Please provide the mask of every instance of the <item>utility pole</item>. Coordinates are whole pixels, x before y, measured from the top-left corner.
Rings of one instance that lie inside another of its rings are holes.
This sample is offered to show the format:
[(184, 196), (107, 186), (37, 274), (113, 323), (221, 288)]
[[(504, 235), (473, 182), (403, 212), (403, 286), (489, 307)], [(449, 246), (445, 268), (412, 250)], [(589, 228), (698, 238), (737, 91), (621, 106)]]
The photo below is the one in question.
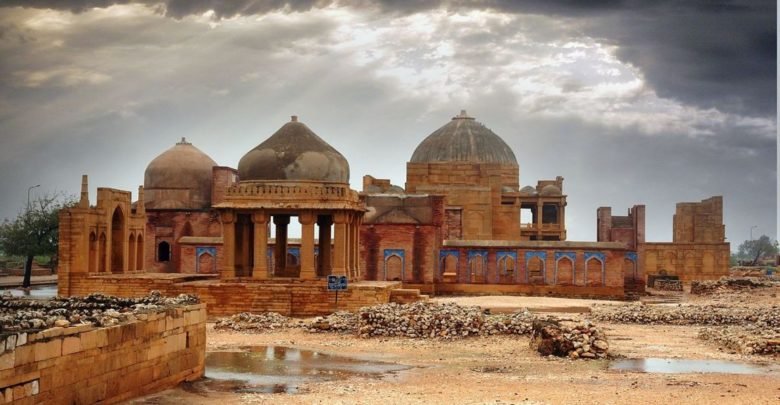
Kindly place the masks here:
[(30, 191), (34, 188), (40, 187), (40, 184), (39, 184), (37, 185), (36, 185), (28, 187), (27, 194), (27, 211), (31, 210), (30, 209)]

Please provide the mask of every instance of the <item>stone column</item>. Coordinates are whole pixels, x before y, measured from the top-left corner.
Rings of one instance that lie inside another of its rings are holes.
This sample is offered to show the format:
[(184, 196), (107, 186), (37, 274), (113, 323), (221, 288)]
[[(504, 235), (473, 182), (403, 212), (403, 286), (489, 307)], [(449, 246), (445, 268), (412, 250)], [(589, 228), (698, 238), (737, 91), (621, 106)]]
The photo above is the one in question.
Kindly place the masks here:
[(268, 273), (267, 247), (268, 241), (268, 215), (263, 211), (257, 211), (252, 214), (252, 220), (254, 224), (254, 260), (252, 274), (252, 279), (268, 279)]
[(285, 273), (286, 268), (287, 242), (287, 232), (290, 219), (289, 215), (273, 215), (273, 221), (276, 226), (276, 233), (275, 237), (276, 239), (274, 253), (275, 264), (274, 275)]
[(302, 279), (316, 279), (316, 272), (314, 264), (314, 225), (315, 215), (309, 211), (305, 211), (299, 214), (299, 221), (302, 226), (301, 245), (300, 253), (301, 261), (300, 273), (299, 277)]
[(348, 236), (347, 225), (347, 216), (345, 212), (336, 212), (333, 218), (335, 226), (334, 233), (335, 238), (333, 252), (333, 265), (332, 274), (337, 275), (347, 275), (346, 260), (347, 249), (346, 248)]
[(542, 222), (543, 212), (543, 203), (541, 199), (537, 199), (536, 216), (536, 230), (537, 238), (538, 240), (541, 235), (542, 231), (542, 226), (543, 220)]
[(235, 213), (231, 211), (222, 211), (220, 214), (222, 223), (223, 245), (223, 253), (224, 255), (223, 266), (220, 271), (220, 279), (229, 279), (235, 277)]
[(332, 251), (331, 240), (331, 233), (332, 219), (330, 215), (318, 215), (317, 224), (319, 227), (319, 258), (318, 262), (319, 268), (318, 275), (323, 276), (330, 274), (332, 265), (331, 264)]

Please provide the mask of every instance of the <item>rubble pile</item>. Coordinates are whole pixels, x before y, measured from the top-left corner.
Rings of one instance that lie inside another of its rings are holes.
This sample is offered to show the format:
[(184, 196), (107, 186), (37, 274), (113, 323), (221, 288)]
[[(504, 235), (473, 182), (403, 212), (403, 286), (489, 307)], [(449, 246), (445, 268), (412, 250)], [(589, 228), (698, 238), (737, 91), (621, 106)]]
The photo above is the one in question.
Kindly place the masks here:
[(111, 326), (121, 323), (136, 320), (138, 314), (156, 312), (175, 306), (197, 304), (200, 300), (194, 295), (182, 294), (176, 297), (163, 297), (159, 291), (152, 291), (149, 295), (137, 298), (122, 298), (95, 293), (85, 297), (60, 297), (48, 300), (29, 300), (9, 297), (5, 295), (0, 297), (0, 332), (7, 331), (32, 331), (45, 329), (53, 327), (67, 327), (80, 324), (91, 324), (95, 326)]
[(703, 295), (710, 294), (714, 294), (724, 292), (728, 292), (750, 290), (756, 288), (762, 288), (771, 287), (778, 284), (764, 279), (749, 277), (731, 277), (713, 281), (693, 281), (691, 285), (691, 294)]
[(547, 356), (552, 355), (561, 357), (593, 359), (606, 357), (609, 345), (603, 332), (587, 321), (573, 326), (565, 326), (552, 319), (534, 321), (531, 345), (542, 355)]
[(509, 334), (518, 335), (531, 335), (535, 318), (529, 311), (525, 310), (511, 314), (500, 314), (487, 316), (481, 334), (484, 335)]
[(780, 354), (780, 327), (774, 328), (764, 328), (752, 325), (746, 326), (733, 326), (718, 328), (702, 328), (697, 335), (701, 339), (715, 342), (729, 349), (737, 351), (743, 354), (750, 354), (765, 355)]
[(215, 324), (215, 329), (220, 330), (248, 331), (255, 332), (264, 332), (286, 327), (290, 324), (290, 318), (275, 312), (271, 312), (256, 314), (243, 312), (229, 317), (218, 319)]
[(355, 313), (344, 311), (340, 311), (324, 317), (317, 317), (306, 327), (306, 331), (314, 333), (323, 332), (355, 333), (357, 331), (358, 319)]
[(720, 325), (753, 325), (764, 328), (773, 328), (780, 327), (780, 306), (762, 307), (729, 306), (723, 305), (680, 305), (672, 307), (664, 306), (643, 305), (638, 303), (629, 305), (597, 305), (592, 308), (591, 317), (596, 320), (620, 323), (691, 325), (715, 326)]
[(416, 302), (402, 305), (392, 303), (362, 308), (359, 312), (358, 334), (360, 337), (391, 336), (417, 338), (443, 338), (448, 339), (478, 335), (482, 334), (482, 329), (485, 323), (485, 317), (481, 309), (475, 306), (461, 306), (451, 303), (441, 304), (425, 302)]
[(665, 280), (656, 280), (654, 286), (655, 289), (665, 291), (683, 291), (683, 286), (681, 280)]

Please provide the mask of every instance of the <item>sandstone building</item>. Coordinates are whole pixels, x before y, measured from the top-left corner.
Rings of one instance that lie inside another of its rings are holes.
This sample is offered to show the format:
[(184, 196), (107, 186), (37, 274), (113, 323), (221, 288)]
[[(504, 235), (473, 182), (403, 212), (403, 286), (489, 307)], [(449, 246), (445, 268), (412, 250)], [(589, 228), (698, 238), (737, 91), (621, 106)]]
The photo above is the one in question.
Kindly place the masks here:
[[(336, 309), (324, 282), (325, 275), (346, 275), (352, 283), (339, 302), (346, 308), (398, 299), (415, 299), (420, 292), (434, 294), (548, 294), (566, 296), (622, 297), (628, 292), (642, 290), (645, 274), (677, 274), (684, 280), (724, 276), (728, 252), (722, 221), (722, 199), (718, 196), (698, 204), (679, 204), (674, 221), (674, 240), (669, 243), (647, 243), (644, 236), (645, 206), (634, 206), (626, 216), (612, 216), (610, 207), (601, 207), (597, 213), (597, 241), (567, 241), (565, 222), (566, 196), (563, 191), (563, 177), (538, 181), (535, 186), (520, 187), (519, 162), (510, 147), (495, 133), (463, 111), (424, 139), (410, 156), (404, 188), (366, 174), (361, 192), (350, 189), (348, 160), (295, 117), (241, 158), (236, 169), (219, 164), (184, 139), (151, 161), (146, 170), (136, 203), (131, 204), (129, 192), (100, 188), (96, 206), (90, 206), (85, 175), (80, 206), (61, 212), (59, 294), (80, 295), (95, 291), (121, 295), (141, 295), (154, 288), (169, 293), (199, 293), (213, 314), (267, 309), (290, 314), (324, 313)], [(300, 228), (300, 239), (289, 237), (292, 226)]]

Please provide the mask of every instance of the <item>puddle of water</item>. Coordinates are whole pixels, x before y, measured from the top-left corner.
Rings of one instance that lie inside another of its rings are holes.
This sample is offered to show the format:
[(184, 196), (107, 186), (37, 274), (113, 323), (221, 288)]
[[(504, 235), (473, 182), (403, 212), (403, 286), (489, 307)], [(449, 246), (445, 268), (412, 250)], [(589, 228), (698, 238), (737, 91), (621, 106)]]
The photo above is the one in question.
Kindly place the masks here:
[(769, 370), (758, 365), (742, 362), (722, 360), (701, 360), (679, 359), (647, 358), (645, 359), (627, 359), (614, 361), (610, 366), (610, 370), (653, 373), (713, 373), (736, 374), (767, 374)]
[(13, 297), (23, 297), (28, 298), (43, 299), (52, 298), (57, 295), (57, 285), (36, 285), (30, 287), (28, 291), (21, 288), (4, 289), (0, 290), (0, 294), (6, 291), (9, 291)]
[(369, 361), (325, 354), (313, 351), (277, 346), (246, 347), (247, 351), (235, 352), (208, 352), (205, 360), (206, 366), (205, 377), (215, 381), (241, 382), (241, 384), (235, 384), (233, 390), (244, 392), (285, 393), (297, 393), (301, 385), (312, 382), (344, 379), (354, 376), (379, 376), (383, 374), (408, 369), (409, 367), (396, 364)]

